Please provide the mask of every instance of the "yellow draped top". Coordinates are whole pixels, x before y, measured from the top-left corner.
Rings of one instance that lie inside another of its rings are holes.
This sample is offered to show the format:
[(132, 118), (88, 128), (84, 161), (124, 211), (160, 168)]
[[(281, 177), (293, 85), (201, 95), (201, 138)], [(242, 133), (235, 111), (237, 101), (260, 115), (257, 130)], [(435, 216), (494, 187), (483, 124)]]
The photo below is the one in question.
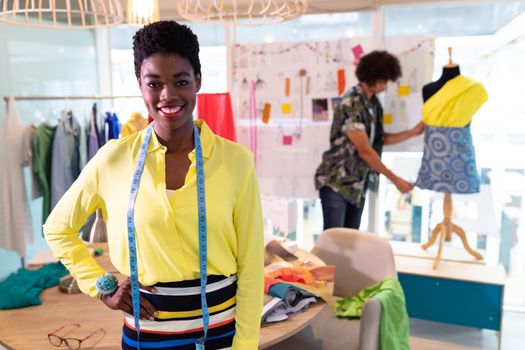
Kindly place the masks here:
[(423, 120), (425, 124), (432, 126), (445, 127), (463, 127), (469, 124), (473, 116), (481, 106), (485, 103), (488, 98), (487, 92), (481, 83), (475, 81), (462, 75), (459, 75), (450, 80), (436, 93), (425, 102), (422, 109)]

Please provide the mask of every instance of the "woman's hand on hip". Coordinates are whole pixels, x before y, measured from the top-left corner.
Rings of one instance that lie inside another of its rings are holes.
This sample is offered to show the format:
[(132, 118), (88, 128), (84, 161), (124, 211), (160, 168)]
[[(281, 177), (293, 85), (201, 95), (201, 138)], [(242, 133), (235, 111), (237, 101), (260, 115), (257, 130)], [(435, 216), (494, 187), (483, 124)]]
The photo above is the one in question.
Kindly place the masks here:
[[(131, 293), (131, 280), (128, 278), (120, 284), (115, 292), (111, 294), (101, 295), (100, 299), (111, 309), (116, 310), (121, 310), (133, 316), (132, 298)], [(154, 318), (157, 314), (156, 308), (145, 298), (141, 294), (140, 299), (141, 310), (140, 311), (140, 318), (144, 320), (154, 320)], [(150, 291), (154, 291), (154, 287), (150, 286), (144, 286), (139, 284), (140, 288)]]

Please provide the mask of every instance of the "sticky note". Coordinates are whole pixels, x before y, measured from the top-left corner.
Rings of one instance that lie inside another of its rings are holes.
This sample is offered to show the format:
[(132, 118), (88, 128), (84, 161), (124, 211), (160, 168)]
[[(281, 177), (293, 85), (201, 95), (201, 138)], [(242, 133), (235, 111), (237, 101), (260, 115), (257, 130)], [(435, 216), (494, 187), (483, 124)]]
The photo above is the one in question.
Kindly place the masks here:
[(290, 103), (283, 103), (281, 106), (281, 110), (282, 114), (292, 114), (292, 104)]
[(290, 78), (286, 78), (285, 81), (285, 96), (289, 97), (290, 95), (290, 87), (291, 83)]
[(361, 45), (359, 44), (358, 44), (351, 49), (354, 55), (355, 59), (356, 60), (358, 61), (362, 56), (364, 52), (364, 51)]
[(265, 103), (264, 106), (262, 119), (263, 123), (268, 124), (270, 117), (271, 108), (271, 104), (269, 103)]
[(283, 135), (282, 142), (283, 145), (292, 145), (293, 140), (293, 136), (291, 135)]
[(343, 69), (339, 69), (337, 72), (338, 90), (338, 95), (342, 95), (344, 93), (345, 89), (346, 80), (345, 77), (345, 70)]
[(410, 95), (410, 86), (408, 85), (399, 85), (398, 88), (398, 96), (402, 97), (406, 97)]
[(393, 121), (393, 116), (394, 115), (390, 114), (385, 113), (383, 116), (383, 123), (386, 125), (391, 125)]

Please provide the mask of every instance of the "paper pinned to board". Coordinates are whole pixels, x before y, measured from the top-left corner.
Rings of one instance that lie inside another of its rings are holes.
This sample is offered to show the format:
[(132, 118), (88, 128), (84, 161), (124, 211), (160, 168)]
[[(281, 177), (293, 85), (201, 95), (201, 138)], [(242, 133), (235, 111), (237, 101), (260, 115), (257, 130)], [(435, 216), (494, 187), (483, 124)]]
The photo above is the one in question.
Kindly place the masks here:
[(291, 85), (291, 81), (290, 78), (286, 78), (285, 81), (285, 96), (288, 97), (290, 96)]
[(410, 86), (408, 85), (400, 85), (399, 84), (397, 93), (399, 97), (406, 97), (410, 95)]
[(281, 110), (282, 114), (292, 114), (293, 108), (291, 103), (283, 103), (281, 106)]
[(342, 95), (344, 93), (346, 85), (345, 69), (338, 69), (337, 73), (338, 87), (338, 95)]
[(383, 116), (383, 124), (386, 125), (391, 125), (393, 122), (393, 115), (389, 113), (385, 113)]
[(364, 51), (361, 45), (359, 44), (358, 44), (351, 49), (353, 53), (355, 60), (356, 61), (358, 62), (362, 56), (364, 52)]
[(293, 141), (293, 136), (291, 135), (283, 135), (282, 142), (283, 145), (292, 145)]
[(268, 124), (270, 117), (271, 108), (271, 104), (269, 103), (265, 103), (264, 106), (262, 118), (263, 123)]

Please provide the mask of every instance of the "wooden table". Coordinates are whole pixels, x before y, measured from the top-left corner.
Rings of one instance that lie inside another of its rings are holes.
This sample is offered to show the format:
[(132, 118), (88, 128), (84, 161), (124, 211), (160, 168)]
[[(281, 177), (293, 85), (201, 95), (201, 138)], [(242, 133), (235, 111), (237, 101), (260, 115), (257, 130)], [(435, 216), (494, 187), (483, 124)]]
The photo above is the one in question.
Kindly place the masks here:
[[(11, 310), (0, 310), (0, 344), (18, 350), (48, 349), (53, 350), (60, 349), (49, 344), (47, 337), (48, 333), (64, 325), (77, 323), (82, 326), (73, 332), (69, 336), (82, 337), (101, 327), (106, 331), (106, 335), (85, 343), (82, 348), (115, 350), (120, 348), (123, 317), (121, 312), (108, 309), (102, 302), (81, 294), (65, 294), (60, 292), (56, 286), (43, 291), (41, 295), (42, 305)], [(320, 301), (310, 307), (306, 312), (291, 316), (288, 320), (261, 328), (259, 349), (264, 349), (281, 341), (295, 334), (310, 324), (326, 306), (326, 303)], [(323, 263), (318, 259), (304, 251), (297, 254), (302, 257), (318, 263)], [(102, 266), (108, 270), (112, 270), (106, 250), (106, 257), (99, 260)]]

